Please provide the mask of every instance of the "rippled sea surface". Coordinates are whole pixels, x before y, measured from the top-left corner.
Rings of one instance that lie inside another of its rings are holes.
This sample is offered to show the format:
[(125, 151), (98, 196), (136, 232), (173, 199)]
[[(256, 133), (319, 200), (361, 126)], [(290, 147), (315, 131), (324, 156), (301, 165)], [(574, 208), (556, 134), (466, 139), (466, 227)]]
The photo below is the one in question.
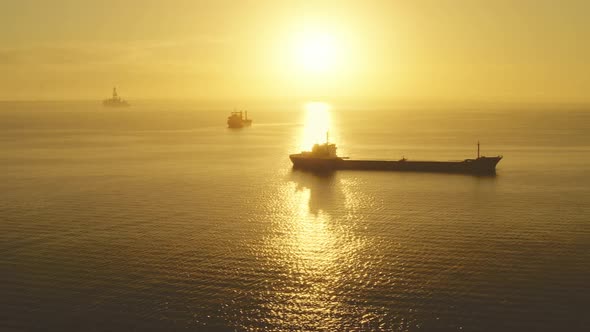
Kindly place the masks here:
[[(220, 330), (225, 331), (354, 331), (359, 330), (410, 331), (427, 330), (497, 331), (584, 330), (590, 326), (588, 311), (590, 300), (590, 112), (583, 110), (503, 110), (345, 109), (337, 106), (249, 111), (255, 125), (240, 131), (224, 128), (228, 110), (209, 110), (186, 104), (138, 104), (126, 109), (104, 109), (91, 103), (1, 103), (0, 113), (0, 331)], [(347, 171), (318, 175), (292, 170), (288, 156), (319, 140), (326, 126), (341, 155), (360, 158), (461, 159), (474, 157), (476, 140), (481, 140), (484, 155), (504, 154), (495, 177), (439, 174)]]

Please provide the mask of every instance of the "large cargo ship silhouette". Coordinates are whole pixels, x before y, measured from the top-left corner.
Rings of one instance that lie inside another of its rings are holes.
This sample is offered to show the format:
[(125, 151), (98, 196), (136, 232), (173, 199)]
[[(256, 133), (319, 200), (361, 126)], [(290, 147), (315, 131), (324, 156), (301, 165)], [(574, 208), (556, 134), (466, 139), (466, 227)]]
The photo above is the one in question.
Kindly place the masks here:
[(336, 144), (329, 144), (329, 137), (327, 133), (326, 142), (322, 144), (315, 144), (311, 151), (306, 151), (296, 154), (289, 155), (294, 168), (317, 171), (348, 170), (373, 170), (396, 171), (423, 172), (462, 173), (466, 173), (488, 175), (493, 175), (496, 171), (496, 166), (503, 157), (499, 156), (488, 157), (484, 156), (480, 156), (480, 145), (478, 141), (477, 146), (477, 158), (473, 159), (466, 159), (458, 161), (416, 161), (403, 158), (399, 160), (354, 160), (347, 157), (339, 157), (336, 153)]
[[(228, 117), (227, 122), (229, 128), (241, 128), (245, 126), (251, 126), (252, 123), (252, 119), (248, 119), (248, 112), (246, 111), (244, 112), (240, 111), (233, 111), (235, 112), (231, 112), (230, 116)], [(245, 118), (244, 116), (243, 112), (244, 113), (245, 113)]]

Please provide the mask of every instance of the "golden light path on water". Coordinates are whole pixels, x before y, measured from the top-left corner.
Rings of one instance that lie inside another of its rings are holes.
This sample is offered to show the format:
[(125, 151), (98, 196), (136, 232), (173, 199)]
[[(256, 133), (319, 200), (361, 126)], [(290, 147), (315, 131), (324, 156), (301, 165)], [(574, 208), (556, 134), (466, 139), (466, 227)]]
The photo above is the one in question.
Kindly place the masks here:
[(299, 146), (301, 150), (310, 150), (315, 143), (324, 143), (326, 139), (326, 134), (329, 130), (332, 135), (333, 128), (331, 128), (331, 112), (332, 108), (330, 104), (323, 102), (309, 102), (304, 105), (305, 115), (305, 120), (303, 130), (300, 138), (299, 139), (300, 143)]
[[(355, 305), (354, 300), (356, 292), (362, 292), (363, 284), (371, 280), (371, 264), (364, 259), (363, 254), (370, 245), (370, 241), (359, 230), (363, 225), (363, 216), (357, 212), (371, 199), (361, 194), (355, 194), (358, 183), (350, 179), (342, 179), (334, 175), (317, 175), (290, 169), (286, 175), (287, 180), (278, 188), (275, 196), (268, 203), (267, 207), (273, 216), (269, 226), (271, 230), (265, 240), (265, 258), (268, 268), (279, 274), (280, 281), (272, 283), (264, 294), (260, 294), (261, 311), (267, 314), (264, 319), (268, 325), (277, 327), (281, 330), (327, 330), (334, 331), (350, 328), (351, 317), (359, 317), (355, 324), (366, 324), (380, 319), (374, 313), (380, 309), (367, 311)], [(322, 143), (330, 124), (330, 104), (313, 102), (305, 105), (305, 122), (300, 139), (302, 150), (309, 150), (314, 143)]]
[[(271, 313), (269, 319), (272, 326), (278, 326), (282, 330), (300, 329), (305, 330), (337, 330), (350, 312), (354, 312), (354, 308), (345, 303), (337, 290), (346, 281), (347, 266), (354, 265), (358, 260), (357, 253), (364, 243), (354, 235), (353, 227), (346, 223), (340, 224), (316, 201), (322, 199), (320, 185), (332, 187), (331, 179), (320, 179), (320, 184), (315, 184), (313, 179), (306, 178), (306, 174), (298, 174), (280, 190), (279, 206), (288, 211), (275, 220), (273, 236), (269, 238), (267, 244), (272, 254), (268, 263), (285, 274), (283, 282), (277, 283), (267, 295), (264, 311)], [(346, 196), (346, 192), (339, 192), (334, 194)]]

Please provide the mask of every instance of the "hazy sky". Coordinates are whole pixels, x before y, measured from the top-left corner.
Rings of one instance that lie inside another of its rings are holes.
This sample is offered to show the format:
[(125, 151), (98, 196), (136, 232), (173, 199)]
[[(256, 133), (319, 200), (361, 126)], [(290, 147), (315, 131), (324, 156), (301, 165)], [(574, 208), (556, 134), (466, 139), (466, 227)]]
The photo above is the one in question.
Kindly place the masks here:
[(590, 0), (466, 0), (312, 1), (254, 0), (250, 1), (110, 0), (0, 0), (0, 99), (100, 99), (107, 96), (115, 84), (125, 98), (239, 99), (243, 98), (412, 99), (472, 101), (590, 102)]

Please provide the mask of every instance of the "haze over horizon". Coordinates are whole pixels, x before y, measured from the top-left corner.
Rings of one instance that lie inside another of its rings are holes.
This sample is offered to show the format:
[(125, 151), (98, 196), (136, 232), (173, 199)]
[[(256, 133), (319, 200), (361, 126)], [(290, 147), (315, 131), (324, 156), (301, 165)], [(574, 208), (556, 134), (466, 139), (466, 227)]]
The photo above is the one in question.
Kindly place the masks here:
[(263, 98), (368, 99), (448, 100), (496, 102), (557, 102), (590, 103), (587, 88), (590, 84), (590, 23), (587, 19), (590, 2), (581, 0), (557, 1), (460, 1), (321, 1), (311, 2), (289, 1), (82, 1), (60, 0), (48, 2), (4, 0), (0, 6), (0, 19), (3, 23), (0, 38), (0, 100), (57, 99), (100, 99), (108, 96), (115, 84), (128, 99), (218, 99)]

